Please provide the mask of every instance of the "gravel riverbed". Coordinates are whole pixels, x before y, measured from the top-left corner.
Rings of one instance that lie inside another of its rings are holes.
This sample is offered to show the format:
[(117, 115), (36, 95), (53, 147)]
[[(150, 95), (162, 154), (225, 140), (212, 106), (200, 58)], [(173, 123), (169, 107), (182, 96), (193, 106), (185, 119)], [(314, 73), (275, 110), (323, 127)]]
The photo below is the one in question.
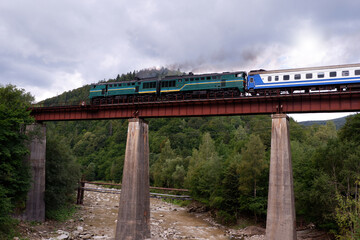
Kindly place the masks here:
[[(88, 239), (104, 239), (102, 240), (114, 239), (118, 210), (119, 199), (120, 195), (108, 193), (102, 193), (85, 191), (84, 204), (80, 206), (73, 218), (65, 222), (60, 222), (48, 221), (38, 224), (22, 222), (20, 226), (23, 238), (31, 240), (55, 240)], [(151, 239), (199, 239), (197, 240), (213, 239), (224, 240), (229, 239), (233, 240), (237, 239), (248, 240), (261, 240), (265, 239), (265, 229), (255, 226), (251, 226), (244, 229), (234, 230), (215, 223), (208, 213), (189, 213), (187, 209), (182, 207), (165, 202), (159, 199), (152, 198), (150, 202), (150, 221)], [(298, 239), (313, 239), (320, 240), (331, 239), (319, 232), (306, 230), (298, 233)], [(99, 186), (92, 186), (88, 185), (86, 187), (99, 188)]]

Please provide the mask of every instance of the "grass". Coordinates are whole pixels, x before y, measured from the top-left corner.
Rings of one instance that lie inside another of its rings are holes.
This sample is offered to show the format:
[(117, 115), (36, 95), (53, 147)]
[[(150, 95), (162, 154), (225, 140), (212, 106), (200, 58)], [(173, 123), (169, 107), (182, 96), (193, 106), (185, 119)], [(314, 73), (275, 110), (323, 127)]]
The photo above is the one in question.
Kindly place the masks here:
[(46, 213), (46, 217), (49, 219), (55, 220), (56, 221), (63, 222), (71, 218), (77, 211), (77, 207), (74, 205), (68, 205), (70, 206), (65, 206), (59, 209), (53, 210), (48, 210)]
[(177, 205), (181, 207), (185, 207), (189, 205), (192, 201), (191, 200), (187, 200), (173, 199), (167, 198), (162, 200), (165, 202), (172, 203), (172, 204)]

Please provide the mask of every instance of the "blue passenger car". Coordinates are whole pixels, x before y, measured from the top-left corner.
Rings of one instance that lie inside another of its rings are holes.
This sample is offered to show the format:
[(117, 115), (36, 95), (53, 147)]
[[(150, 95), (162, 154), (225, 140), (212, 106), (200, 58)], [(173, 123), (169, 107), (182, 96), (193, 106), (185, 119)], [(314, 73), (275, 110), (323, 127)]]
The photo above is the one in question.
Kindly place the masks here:
[(291, 89), (295, 90), (299, 89), (320, 90), (324, 89), (345, 88), (354, 84), (360, 84), (360, 64), (350, 64), (346, 65), (342, 65), (323, 67), (301, 68), (296, 69), (278, 70), (269, 71), (259, 70), (249, 72), (248, 76), (246, 89), (250, 92), (256, 92), (261, 90), (282, 89)]

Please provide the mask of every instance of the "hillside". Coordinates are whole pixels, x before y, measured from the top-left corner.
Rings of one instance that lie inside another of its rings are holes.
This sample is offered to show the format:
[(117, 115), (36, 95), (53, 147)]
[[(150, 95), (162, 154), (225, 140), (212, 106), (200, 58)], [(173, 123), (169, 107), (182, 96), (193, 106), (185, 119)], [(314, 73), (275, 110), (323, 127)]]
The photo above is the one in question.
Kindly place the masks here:
[[(190, 189), (192, 197), (209, 207), (218, 221), (225, 224), (235, 223), (240, 215), (252, 216), (256, 221), (265, 221), (267, 204), (271, 133), (271, 117), (267, 115), (250, 116), (174, 118), (146, 119), (149, 124), (150, 170), (150, 184), (154, 186)], [(343, 133), (353, 126), (349, 123), (344, 125), (344, 119), (336, 120), (337, 127), (332, 120), (324, 124), (298, 123), (290, 119), (290, 133), (296, 203), (296, 212), (304, 222), (310, 221), (324, 227), (334, 228), (336, 219), (334, 218), (336, 205), (335, 188), (342, 189), (344, 194), (348, 191), (353, 191), (356, 187), (347, 184), (352, 180), (341, 173), (352, 172), (357, 169), (350, 160), (358, 153), (349, 144), (343, 144), (351, 134)], [(127, 120), (103, 120), (101, 121), (85, 121), (51, 122), (47, 123), (49, 137), (58, 139), (67, 144), (77, 162), (81, 164), (83, 177), (87, 180), (96, 180), (121, 182), (127, 134)], [(59, 102), (70, 99), (77, 102), (87, 95), (89, 85), (67, 92), (46, 101)], [(332, 164), (339, 172), (334, 180)], [(124, 78), (131, 78), (134, 73), (128, 73)], [(357, 118), (350, 118), (346, 121), (357, 121)], [(353, 134), (358, 134), (358, 131), (348, 131)], [(337, 131), (341, 125), (345, 127)]]
[(345, 124), (346, 120), (347, 117), (341, 117), (343, 118), (338, 118), (329, 120), (313, 121), (305, 121), (299, 122), (299, 124), (304, 126), (307, 127), (315, 124), (320, 125), (326, 125), (326, 123), (330, 121), (334, 123), (336, 127), (337, 131), (339, 129)]

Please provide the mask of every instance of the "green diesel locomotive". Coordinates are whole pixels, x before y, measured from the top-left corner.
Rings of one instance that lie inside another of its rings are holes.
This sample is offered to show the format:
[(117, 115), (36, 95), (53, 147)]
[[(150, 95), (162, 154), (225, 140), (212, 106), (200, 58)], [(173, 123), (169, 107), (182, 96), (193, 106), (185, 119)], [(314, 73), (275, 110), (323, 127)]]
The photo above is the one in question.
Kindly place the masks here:
[(164, 100), (175, 100), (199, 98), (228, 97), (240, 96), (245, 90), (246, 72), (241, 71), (237, 72), (229, 72), (208, 74), (196, 75), (189, 73), (188, 75), (176, 76), (168, 76), (162, 79), (155, 78), (137, 79), (132, 81), (116, 82), (110, 82), (91, 85), (89, 98), (90, 98), (92, 104), (108, 104), (126, 102), (134, 100), (141, 101), (145, 101), (161, 99)]

